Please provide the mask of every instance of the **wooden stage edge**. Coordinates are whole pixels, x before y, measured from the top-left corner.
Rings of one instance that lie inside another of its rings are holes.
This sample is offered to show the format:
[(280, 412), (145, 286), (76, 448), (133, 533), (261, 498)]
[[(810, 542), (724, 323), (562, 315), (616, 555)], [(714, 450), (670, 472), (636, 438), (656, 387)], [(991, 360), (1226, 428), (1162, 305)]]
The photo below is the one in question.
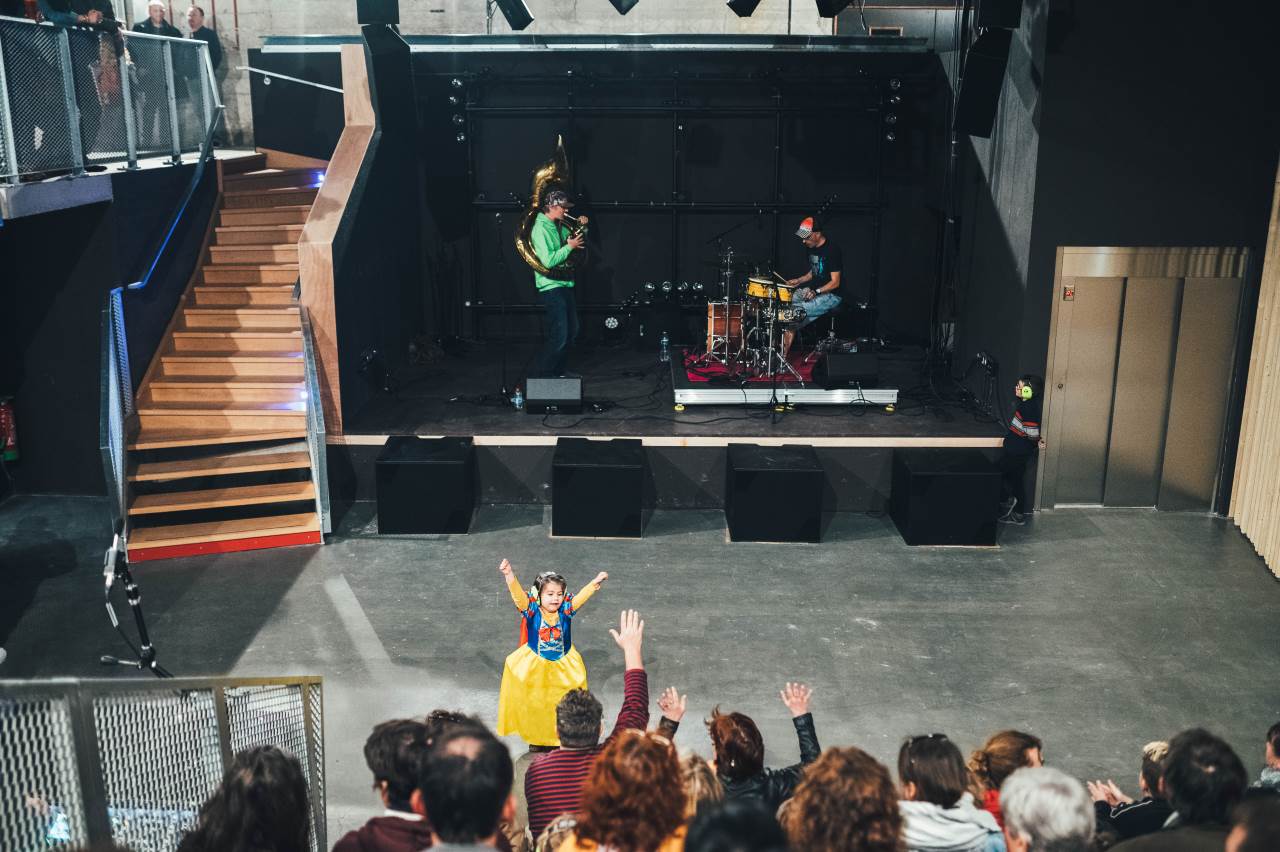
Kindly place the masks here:
[[(726, 447), (730, 444), (749, 444), (772, 446), (803, 444), (815, 447), (852, 448), (910, 448), (921, 447), (999, 449), (1003, 444), (1003, 436), (976, 437), (902, 436), (839, 436), (817, 437), (781, 436), (670, 436), (619, 435), (615, 436), (573, 436), (586, 437), (590, 440), (611, 440), (617, 438), (640, 439), (645, 447)], [(554, 446), (561, 435), (549, 434), (545, 435), (473, 435), (474, 445), (511, 447), (528, 446)], [(329, 445), (348, 446), (382, 446), (391, 435), (385, 434), (360, 434), (356, 435), (331, 435), (326, 438)], [(445, 437), (440, 434), (420, 434), (415, 437), (426, 438)]]

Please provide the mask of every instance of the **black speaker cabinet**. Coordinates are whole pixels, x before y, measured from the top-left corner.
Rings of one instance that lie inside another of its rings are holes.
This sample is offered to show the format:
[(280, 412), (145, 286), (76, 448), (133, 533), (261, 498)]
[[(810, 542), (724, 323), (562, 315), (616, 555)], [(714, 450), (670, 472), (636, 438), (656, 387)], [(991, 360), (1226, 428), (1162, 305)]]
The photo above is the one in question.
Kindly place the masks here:
[(725, 505), (730, 541), (809, 542), (820, 542), (824, 485), (823, 470), (812, 447), (799, 445), (769, 446), (730, 444), (727, 451)]
[(357, 20), (359, 25), (399, 25), (399, 0), (357, 0)]
[(978, 29), (1000, 28), (1017, 29), (1020, 25), (1023, 0), (978, 0), (974, 25)]
[(581, 413), (583, 406), (582, 378), (544, 378), (530, 377), (526, 380), (525, 395), (525, 412), (531, 414), (566, 413)]
[(979, 449), (914, 448), (895, 450), (891, 482), (890, 515), (907, 545), (948, 545), (991, 546), (995, 544), (1001, 478), (999, 468)]
[(435, 534), (468, 532), (477, 501), (474, 449), (472, 438), (447, 437), (427, 439), (410, 436), (389, 437), (375, 463), (379, 534)]
[(815, 364), (812, 375), (815, 383), (828, 390), (839, 388), (846, 388), (858, 385), (865, 389), (876, 387), (878, 382), (879, 356), (873, 352), (829, 352), (823, 354)]
[(641, 538), (645, 517), (646, 458), (640, 439), (592, 440), (566, 437), (558, 439), (552, 463), (552, 534), (558, 536), (611, 537)]
[(991, 29), (982, 33), (974, 43), (965, 62), (962, 82), (956, 105), (955, 126), (958, 132), (984, 138), (991, 136), (997, 110), (1011, 43), (1011, 31), (1006, 29)]

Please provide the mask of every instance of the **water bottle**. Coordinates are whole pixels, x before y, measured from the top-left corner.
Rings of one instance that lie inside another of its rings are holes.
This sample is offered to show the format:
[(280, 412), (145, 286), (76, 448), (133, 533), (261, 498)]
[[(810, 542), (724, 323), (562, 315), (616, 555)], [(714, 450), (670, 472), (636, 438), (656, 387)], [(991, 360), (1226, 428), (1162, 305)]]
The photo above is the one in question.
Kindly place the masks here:
[(516, 410), (523, 410), (525, 402), (521, 387), (517, 386), (511, 399), (511, 403)]
[(668, 333), (664, 331), (661, 336), (659, 344), (659, 361), (663, 363), (669, 362), (670, 358), (670, 353), (669, 349), (670, 341)]

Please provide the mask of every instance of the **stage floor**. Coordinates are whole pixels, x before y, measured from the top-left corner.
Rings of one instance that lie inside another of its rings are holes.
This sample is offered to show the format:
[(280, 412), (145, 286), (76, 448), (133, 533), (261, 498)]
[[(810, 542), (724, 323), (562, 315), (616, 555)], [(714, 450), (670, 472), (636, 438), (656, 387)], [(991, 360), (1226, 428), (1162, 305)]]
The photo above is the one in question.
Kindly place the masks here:
[[(569, 368), (582, 374), (585, 401), (599, 403), (606, 411), (544, 416), (515, 411), (497, 396), (503, 380), (500, 343), (468, 343), (468, 353), (398, 373), (394, 394), (381, 394), (344, 425), (348, 440), (388, 435), (542, 436), (566, 435), (620, 437), (747, 439), (751, 438), (858, 439), (951, 439), (956, 443), (997, 444), (1004, 428), (953, 402), (939, 400), (920, 384), (921, 351), (915, 348), (881, 353), (879, 386), (899, 388), (899, 401), (891, 414), (881, 405), (799, 405), (780, 414), (767, 404), (697, 405), (676, 412), (669, 364), (659, 362), (654, 352), (637, 352), (633, 347), (577, 347)], [(514, 386), (537, 354), (538, 344), (512, 343), (507, 354), (507, 385)]]

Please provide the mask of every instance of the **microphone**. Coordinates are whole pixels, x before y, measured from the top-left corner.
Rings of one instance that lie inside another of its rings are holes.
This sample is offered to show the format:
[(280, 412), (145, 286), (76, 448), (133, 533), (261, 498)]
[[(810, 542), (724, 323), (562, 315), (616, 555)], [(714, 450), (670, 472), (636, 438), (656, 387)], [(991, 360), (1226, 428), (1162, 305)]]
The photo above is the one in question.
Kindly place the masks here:
[(104, 594), (109, 595), (115, 580), (115, 575), (116, 561), (118, 557), (119, 539), (119, 534), (115, 534), (113, 538), (113, 543), (107, 550), (104, 557), (103, 576), (104, 574)]

